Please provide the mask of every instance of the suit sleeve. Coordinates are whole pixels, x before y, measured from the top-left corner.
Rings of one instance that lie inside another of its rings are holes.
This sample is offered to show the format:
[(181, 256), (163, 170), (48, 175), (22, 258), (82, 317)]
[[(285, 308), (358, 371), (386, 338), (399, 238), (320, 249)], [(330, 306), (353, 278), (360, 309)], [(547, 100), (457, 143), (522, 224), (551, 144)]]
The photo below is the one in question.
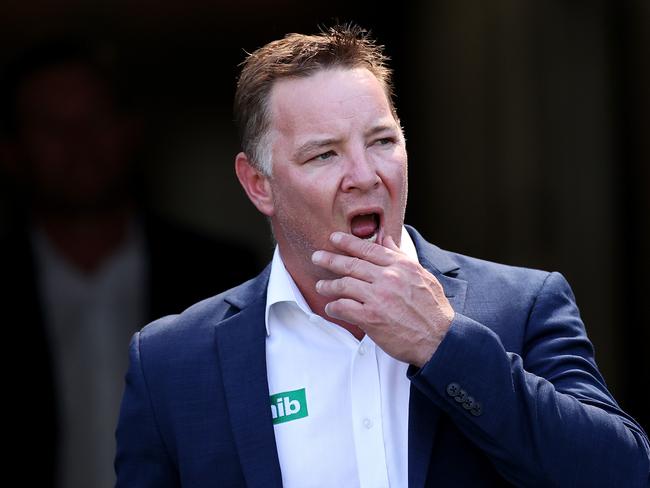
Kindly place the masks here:
[(181, 486), (177, 471), (160, 434), (145, 377), (143, 367), (140, 348), (141, 344), (141, 336), (139, 331), (133, 337), (130, 344), (130, 365), (126, 377), (126, 382), (116, 434), (117, 448), (115, 463), (117, 478), (116, 488), (169, 488)]
[(409, 370), (409, 376), (413, 384), (447, 415), (465, 435), (487, 455), (501, 475), (518, 486), (627, 487), (647, 487), (649, 479), (649, 440), (639, 425), (620, 409), (608, 391), (594, 361), (592, 346), (588, 339), (568, 283), (559, 273), (548, 274), (535, 300), (527, 320), (524, 349), (520, 355), (506, 351), (497, 335), (490, 329), (470, 318), (457, 314), (445, 338), (429, 362), (419, 370)]

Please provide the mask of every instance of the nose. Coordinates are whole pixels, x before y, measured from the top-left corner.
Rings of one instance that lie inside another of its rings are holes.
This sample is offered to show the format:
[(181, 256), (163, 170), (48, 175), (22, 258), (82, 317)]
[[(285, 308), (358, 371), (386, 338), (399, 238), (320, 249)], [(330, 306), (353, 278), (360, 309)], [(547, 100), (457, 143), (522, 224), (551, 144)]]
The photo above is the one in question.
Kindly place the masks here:
[(352, 155), (351, 154), (346, 163), (345, 172), (342, 182), (342, 189), (347, 192), (356, 190), (364, 192), (370, 190), (379, 186), (381, 179), (377, 172), (374, 164), (368, 158), (364, 150)]

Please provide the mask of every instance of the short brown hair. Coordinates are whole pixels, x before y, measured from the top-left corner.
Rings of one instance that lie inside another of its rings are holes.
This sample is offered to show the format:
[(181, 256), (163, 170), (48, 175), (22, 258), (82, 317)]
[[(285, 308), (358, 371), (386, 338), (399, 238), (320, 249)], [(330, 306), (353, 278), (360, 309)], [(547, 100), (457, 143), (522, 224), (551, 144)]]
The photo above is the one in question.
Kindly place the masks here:
[(307, 77), (319, 70), (337, 67), (351, 68), (364, 67), (374, 74), (385, 90), (393, 115), (397, 119), (393, 101), (392, 70), (387, 66), (388, 58), (383, 52), (383, 47), (370, 37), (368, 31), (353, 24), (334, 26), (315, 35), (289, 34), (282, 39), (273, 41), (258, 49), (248, 56), (242, 64), (242, 69), (237, 85), (234, 106), (235, 120), (238, 126), (242, 149), (248, 156), (257, 169), (269, 176), (271, 169), (269, 141), (265, 140), (270, 125), (269, 96), (274, 83), (279, 79), (293, 77)]

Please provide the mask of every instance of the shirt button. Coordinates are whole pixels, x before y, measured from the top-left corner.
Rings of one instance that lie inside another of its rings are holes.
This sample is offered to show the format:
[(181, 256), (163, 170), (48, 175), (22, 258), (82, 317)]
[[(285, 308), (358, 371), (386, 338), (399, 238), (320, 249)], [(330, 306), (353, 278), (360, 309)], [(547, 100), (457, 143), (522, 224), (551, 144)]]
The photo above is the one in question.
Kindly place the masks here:
[(366, 348), (364, 344), (361, 344), (358, 349), (358, 353), (361, 355), (365, 355), (366, 353)]
[(371, 419), (366, 418), (366, 419), (363, 420), (363, 425), (366, 429), (370, 429), (373, 427), (373, 423)]

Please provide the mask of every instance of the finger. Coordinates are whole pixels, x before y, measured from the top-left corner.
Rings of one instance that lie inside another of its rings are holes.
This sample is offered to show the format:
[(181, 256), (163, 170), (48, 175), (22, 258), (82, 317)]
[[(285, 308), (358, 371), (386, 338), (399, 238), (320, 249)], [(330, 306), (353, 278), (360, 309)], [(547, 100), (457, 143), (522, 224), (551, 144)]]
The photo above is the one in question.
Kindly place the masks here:
[(315, 251), (312, 256), (312, 262), (321, 267), (338, 275), (345, 276), (350, 276), (365, 281), (369, 283), (373, 282), (375, 277), (380, 270), (377, 266), (369, 262), (356, 257), (352, 257), (338, 254), (326, 251)]
[(392, 236), (389, 235), (383, 239), (382, 245), (390, 250), (397, 252), (398, 252), (402, 251), (400, 249), (395, 243), (392, 237)]
[(325, 307), (326, 314), (334, 319), (342, 320), (350, 324), (355, 325), (363, 329), (364, 306), (357, 301), (347, 298), (342, 298), (328, 303)]
[(359, 238), (351, 234), (340, 232), (334, 232), (330, 237), (330, 241), (336, 248), (341, 250), (350, 256), (364, 260), (380, 266), (386, 266), (390, 264), (394, 261), (394, 252), (378, 244), (365, 240)]
[(358, 301), (364, 304), (367, 299), (369, 291), (370, 292), (368, 283), (348, 276), (332, 280), (321, 280), (316, 283), (316, 290), (320, 295), (333, 298), (350, 298)]

